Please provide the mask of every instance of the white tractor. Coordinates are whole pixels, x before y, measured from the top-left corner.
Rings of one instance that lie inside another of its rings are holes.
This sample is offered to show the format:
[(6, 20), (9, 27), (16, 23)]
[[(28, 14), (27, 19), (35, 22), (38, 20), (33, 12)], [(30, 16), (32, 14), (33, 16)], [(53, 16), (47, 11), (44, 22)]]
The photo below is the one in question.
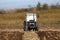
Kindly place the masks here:
[(37, 15), (33, 13), (27, 13), (26, 16), (26, 20), (24, 22), (24, 31), (30, 30), (29, 31), (33, 29), (33, 30), (38, 31), (38, 26), (37, 19)]

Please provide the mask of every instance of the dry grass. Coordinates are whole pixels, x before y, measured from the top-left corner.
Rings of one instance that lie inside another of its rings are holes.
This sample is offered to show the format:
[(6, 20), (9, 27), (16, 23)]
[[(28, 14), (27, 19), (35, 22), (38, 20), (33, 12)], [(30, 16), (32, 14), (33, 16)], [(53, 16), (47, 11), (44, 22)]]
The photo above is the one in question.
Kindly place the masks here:
[[(37, 11), (37, 13), (40, 17), (38, 19), (39, 25), (42, 29), (42, 27), (48, 28), (46, 27), (53, 27), (57, 28), (56, 26), (59, 26), (58, 28), (59, 28), (60, 28), (60, 25), (59, 25), (60, 23), (60, 9), (56, 9), (52, 10), (45, 10)], [(0, 28), (5, 29), (3, 28), (7, 28), (16, 29), (14, 28), (18, 29), (23, 28), (23, 22), (25, 19), (25, 14), (28, 12), (24, 12), (22, 13), (9, 14), (0, 14)]]
[[(38, 20), (39, 20), (39, 26), (42, 27), (49, 28), (47, 27), (53, 28), (57, 29), (55, 28), (60, 29), (60, 24), (59, 26), (60, 22), (60, 10), (59, 9), (57, 10), (43, 10), (37, 13), (40, 15), (40, 16)], [(58, 27), (57, 28), (57, 26), (58, 26)]]
[(23, 22), (25, 17), (24, 13), (16, 13), (14, 14), (0, 14), (0, 28), (4, 29), (5, 28), (12, 28), (10, 29), (17, 28), (15, 29), (20, 28), (18, 29), (22, 28)]

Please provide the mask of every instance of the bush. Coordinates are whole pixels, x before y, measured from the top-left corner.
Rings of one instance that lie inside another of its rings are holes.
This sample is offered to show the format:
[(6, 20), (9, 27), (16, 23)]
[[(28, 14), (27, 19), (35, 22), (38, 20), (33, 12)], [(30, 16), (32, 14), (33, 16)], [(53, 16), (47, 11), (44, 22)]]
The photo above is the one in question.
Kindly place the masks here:
[(48, 9), (48, 4), (44, 4), (43, 7), (43, 9)]

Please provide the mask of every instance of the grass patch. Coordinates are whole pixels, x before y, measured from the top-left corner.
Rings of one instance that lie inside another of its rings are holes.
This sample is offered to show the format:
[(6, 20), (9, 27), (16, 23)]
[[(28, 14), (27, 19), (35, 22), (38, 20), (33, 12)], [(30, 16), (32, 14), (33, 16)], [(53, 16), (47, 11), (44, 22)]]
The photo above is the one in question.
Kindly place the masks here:
[(53, 23), (55, 24), (60, 24), (60, 21), (56, 21), (56, 22)]

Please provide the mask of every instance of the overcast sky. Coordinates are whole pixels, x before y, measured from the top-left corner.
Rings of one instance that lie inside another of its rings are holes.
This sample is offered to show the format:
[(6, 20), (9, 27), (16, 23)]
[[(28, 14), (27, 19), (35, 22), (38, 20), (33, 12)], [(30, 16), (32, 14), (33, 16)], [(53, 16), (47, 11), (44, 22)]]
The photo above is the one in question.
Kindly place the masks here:
[(0, 9), (3, 8), (27, 8), (29, 4), (30, 5), (34, 7), (35, 6), (37, 6), (35, 5), (39, 2), (38, 1), (42, 4), (46, 3), (50, 5), (53, 4), (57, 4), (55, 3), (60, 2), (60, 0), (0, 0)]

